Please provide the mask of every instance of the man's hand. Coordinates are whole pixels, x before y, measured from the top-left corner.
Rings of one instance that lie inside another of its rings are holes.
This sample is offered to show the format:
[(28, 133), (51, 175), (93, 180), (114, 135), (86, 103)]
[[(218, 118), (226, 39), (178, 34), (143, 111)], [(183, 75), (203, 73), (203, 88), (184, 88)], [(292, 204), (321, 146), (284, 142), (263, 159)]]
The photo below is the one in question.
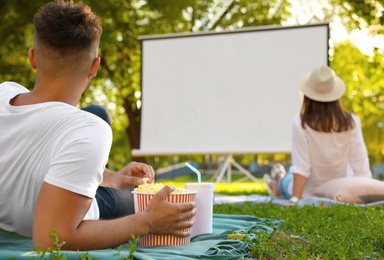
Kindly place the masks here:
[(186, 232), (179, 229), (192, 227), (193, 221), (190, 219), (195, 215), (196, 211), (194, 202), (184, 203), (171, 203), (166, 201), (167, 197), (175, 188), (166, 186), (155, 195), (149, 203), (145, 211), (135, 214), (119, 218), (108, 220), (83, 220), (84, 216), (89, 208), (93, 198), (86, 197), (44, 182), (40, 191), (35, 210), (33, 229), (33, 245), (36, 250), (39, 246), (43, 250), (49, 247), (54, 247), (53, 241), (48, 235), (49, 231), (54, 230), (57, 234), (60, 240), (66, 242), (62, 249), (65, 250), (79, 250), (83, 251), (116, 247), (121, 244), (126, 242), (131, 238), (132, 234), (136, 236), (143, 236), (150, 233), (155, 234), (167, 234), (185, 237), (190, 235), (190, 231)]
[(176, 235), (177, 236), (185, 237), (190, 235), (190, 231), (182, 231), (181, 229), (191, 228), (193, 224), (192, 218), (194, 217), (196, 213), (195, 202), (179, 203), (173, 203), (167, 202), (167, 196), (176, 188), (172, 187), (166, 186), (156, 193), (149, 203), (147, 207), (144, 212), (149, 224), (150, 232), (148, 233), (161, 235), (162, 234)]
[(104, 186), (114, 188), (119, 190), (128, 188), (142, 184), (142, 178), (147, 178), (150, 180), (147, 182), (152, 183), (156, 174), (153, 169), (150, 165), (143, 163), (135, 162), (131, 162), (119, 171), (117, 172), (113, 172), (105, 169), (103, 176), (103, 181), (100, 186)]

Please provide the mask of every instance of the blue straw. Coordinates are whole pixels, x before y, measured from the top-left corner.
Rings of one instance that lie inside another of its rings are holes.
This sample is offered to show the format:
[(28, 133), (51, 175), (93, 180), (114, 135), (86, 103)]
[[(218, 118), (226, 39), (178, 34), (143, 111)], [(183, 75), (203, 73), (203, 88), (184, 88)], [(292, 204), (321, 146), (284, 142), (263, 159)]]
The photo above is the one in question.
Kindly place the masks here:
[(187, 162), (184, 164), (194, 172), (197, 174), (198, 179), (198, 183), (201, 183), (201, 174), (197, 169)]

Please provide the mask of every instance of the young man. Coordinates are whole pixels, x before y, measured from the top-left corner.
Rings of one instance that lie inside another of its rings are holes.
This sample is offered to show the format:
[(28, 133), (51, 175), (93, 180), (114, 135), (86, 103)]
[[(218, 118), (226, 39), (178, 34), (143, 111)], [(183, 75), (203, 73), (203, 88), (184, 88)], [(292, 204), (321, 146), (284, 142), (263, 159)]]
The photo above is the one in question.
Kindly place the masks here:
[(179, 229), (192, 227), (193, 222), (187, 220), (193, 217), (196, 211), (194, 203), (171, 204), (165, 200), (174, 188), (165, 187), (155, 195), (144, 212), (111, 219), (100, 219), (99, 205), (95, 197), (99, 185), (116, 189), (124, 189), (141, 184), (143, 177), (148, 177), (151, 182), (154, 178), (153, 168), (145, 164), (132, 162), (116, 173), (105, 169), (112, 141), (112, 133), (108, 124), (96, 116), (76, 108), (82, 94), (96, 75), (100, 62), (98, 50), (102, 29), (98, 18), (89, 7), (79, 3), (56, 1), (44, 5), (34, 17), (35, 33), (34, 46), (27, 52), (31, 67), (36, 71), (36, 80), (34, 88), (31, 92), (19, 84), (12, 82), (4, 82), (0, 87), (0, 228), (12, 232), (27, 236), (32, 236), (34, 247), (53, 247), (53, 240), (47, 235), (50, 230), (56, 231), (60, 240), (67, 242), (62, 249), (71, 250), (90, 250), (114, 247), (129, 241), (132, 235), (159, 234), (171, 234), (179, 236), (186, 236), (190, 234)]

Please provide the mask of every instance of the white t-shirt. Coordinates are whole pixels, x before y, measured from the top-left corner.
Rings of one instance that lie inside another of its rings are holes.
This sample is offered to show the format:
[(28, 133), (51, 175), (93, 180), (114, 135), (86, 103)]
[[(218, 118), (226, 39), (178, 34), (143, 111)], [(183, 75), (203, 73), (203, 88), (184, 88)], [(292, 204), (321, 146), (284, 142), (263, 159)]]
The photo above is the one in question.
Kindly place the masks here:
[(102, 175), (108, 159), (112, 141), (112, 132), (110, 126), (100, 118), (92, 114), (65, 103), (59, 102), (48, 102), (30, 105), (18, 106), (9, 105), (9, 101), (18, 94), (28, 92), (26, 88), (14, 82), (3, 82), (0, 86), (0, 228), (12, 232), (31, 237), (35, 204), (43, 181), (70, 191), (92, 198), (93, 201), (85, 219), (99, 219), (99, 210), (95, 197), (96, 191), (102, 180)]
[(296, 115), (293, 120), (292, 143), (292, 165), (290, 169), (291, 173), (299, 174), (307, 177), (303, 193), (303, 197), (309, 197), (314, 195), (315, 188), (327, 181), (340, 177), (356, 176), (373, 177), (370, 169), (368, 155), (362, 132), (360, 119), (355, 114), (353, 117), (355, 124), (354, 129), (338, 133), (327, 133), (315, 131), (309, 127), (303, 129), (301, 125), (301, 119), (299, 115)]

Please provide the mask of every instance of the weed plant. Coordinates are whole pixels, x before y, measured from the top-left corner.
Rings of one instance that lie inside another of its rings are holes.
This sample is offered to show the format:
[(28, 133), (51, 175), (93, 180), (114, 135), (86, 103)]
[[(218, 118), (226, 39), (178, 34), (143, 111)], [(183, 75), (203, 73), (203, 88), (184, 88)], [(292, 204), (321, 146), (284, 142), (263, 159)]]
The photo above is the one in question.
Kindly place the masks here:
[[(65, 245), (65, 241), (60, 242), (56, 231), (51, 230), (48, 234), (53, 241), (54, 246), (53, 248), (49, 248), (42, 250), (39, 245), (37, 251), (35, 252), (39, 255), (39, 259), (62, 260), (70, 260), (68, 259), (77, 260), (96, 260), (96, 257), (89, 256), (88, 252), (82, 252), (76, 257), (72, 257), (67, 253), (62, 253), (61, 248)], [(126, 260), (130, 260), (134, 259), (133, 255), (138, 243), (138, 237), (133, 236), (132, 234), (130, 242), (124, 247), (129, 251), (129, 255), (125, 257), (120, 255), (122, 248), (123, 250), (123, 245), (120, 245), (117, 249), (117, 253), (112, 256), (111, 255), (111, 259)], [(15, 260), (12, 256), (9, 260)], [(33, 260), (36, 258), (31, 258)]]

